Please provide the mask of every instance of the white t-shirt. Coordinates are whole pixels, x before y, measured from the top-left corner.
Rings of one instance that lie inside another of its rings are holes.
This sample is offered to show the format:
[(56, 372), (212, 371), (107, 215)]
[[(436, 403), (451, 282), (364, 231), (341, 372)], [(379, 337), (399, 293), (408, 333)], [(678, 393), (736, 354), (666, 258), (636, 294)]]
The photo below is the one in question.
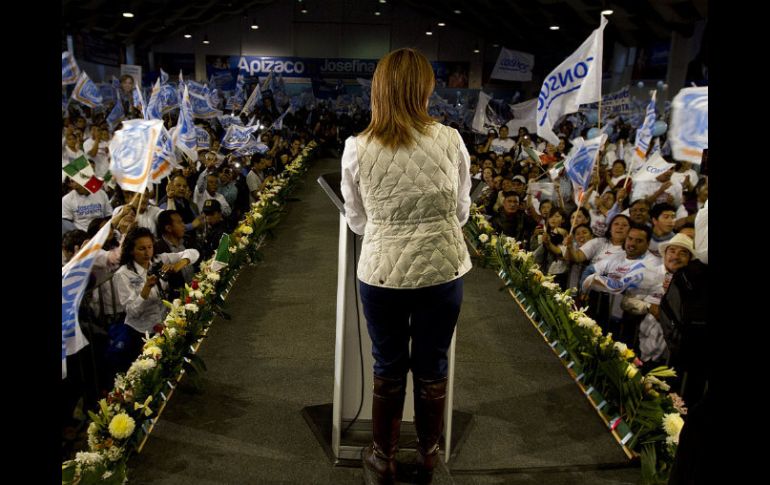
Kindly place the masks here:
[(695, 227), (695, 256), (703, 263), (708, 264), (708, 199), (702, 208), (697, 212), (694, 223)]
[(78, 194), (76, 190), (72, 190), (62, 198), (62, 218), (67, 219), (72, 221), (77, 229), (87, 231), (88, 225), (93, 219), (110, 216), (112, 211), (108, 196), (102, 189), (94, 194), (82, 195)]
[(594, 236), (598, 238), (603, 238), (605, 235), (607, 227), (606, 215), (596, 210), (591, 209), (589, 211), (591, 218), (591, 230)]
[(595, 264), (605, 259), (618, 254), (625, 254), (625, 252), (622, 245), (614, 245), (604, 237), (589, 240), (584, 245), (580, 247), (580, 251), (586, 256), (587, 261), (591, 264)]
[(203, 211), (204, 204), (206, 200), (211, 199), (215, 199), (220, 203), (222, 215), (225, 217), (229, 216), (231, 212), (231, 208), (222, 194), (217, 192), (213, 196), (208, 193), (208, 191), (204, 191), (203, 193), (196, 193), (194, 199), (195, 204)]
[(506, 153), (511, 151), (515, 145), (514, 139), (506, 138), (495, 138), (490, 145), (490, 149), (499, 155)]

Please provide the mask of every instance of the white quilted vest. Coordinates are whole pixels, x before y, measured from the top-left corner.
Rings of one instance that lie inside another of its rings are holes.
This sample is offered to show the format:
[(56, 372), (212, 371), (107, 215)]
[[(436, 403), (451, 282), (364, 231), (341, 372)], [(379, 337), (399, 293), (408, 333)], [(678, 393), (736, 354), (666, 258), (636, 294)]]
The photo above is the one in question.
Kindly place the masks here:
[(472, 267), (470, 258), (456, 213), (459, 184), (459, 144), (463, 142), (456, 130), (434, 122), (425, 136), (415, 132), (416, 142), (412, 148), (399, 147), (395, 150), (385, 147), (373, 139), (369, 142), (365, 137), (356, 137), (357, 153), (359, 165), (359, 185), (367, 219), (357, 273), (358, 278), (369, 285), (392, 288), (420, 288), (449, 282), (467, 273)]

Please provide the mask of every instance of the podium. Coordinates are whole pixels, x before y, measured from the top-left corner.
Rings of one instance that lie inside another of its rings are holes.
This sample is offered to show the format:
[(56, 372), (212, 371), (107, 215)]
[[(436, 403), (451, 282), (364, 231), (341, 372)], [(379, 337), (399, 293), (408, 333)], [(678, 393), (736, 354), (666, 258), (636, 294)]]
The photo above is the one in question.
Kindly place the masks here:
[[(356, 271), (362, 238), (350, 230), (345, 219), (343, 198), (340, 191), (341, 173), (322, 174), (318, 182), (339, 211), (339, 235), (334, 379), (333, 402), (329, 410), (329, 404), (304, 408), (303, 414), (334, 464), (346, 464), (353, 460), (360, 461), (361, 449), (371, 443), (372, 370), (374, 362), (371, 351), (371, 344), (359, 295)], [(449, 459), (453, 444), (458, 444), (452, 437), (453, 413), (465, 429), (470, 420), (468, 414), (452, 412), (454, 369), (455, 341), (454, 336), (448, 351), (448, 377), (444, 435), (440, 450), (446, 463)], [(416, 436), (413, 420), (414, 414), (412, 372), (407, 377), (407, 388), (401, 430), (400, 449), (415, 450)]]

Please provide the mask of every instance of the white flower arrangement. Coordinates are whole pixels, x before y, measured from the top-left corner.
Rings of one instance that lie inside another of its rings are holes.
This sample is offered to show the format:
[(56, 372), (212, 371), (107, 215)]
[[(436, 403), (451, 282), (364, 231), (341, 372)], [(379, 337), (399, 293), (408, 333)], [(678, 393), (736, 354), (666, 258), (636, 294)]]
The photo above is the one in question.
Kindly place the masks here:
[(91, 466), (99, 464), (103, 460), (103, 456), (99, 453), (93, 452), (77, 452), (75, 457), (75, 461), (80, 464), (86, 466)]
[(193, 314), (198, 312), (199, 311), (199, 307), (194, 303), (190, 303), (185, 305), (185, 310)]
[(668, 436), (667, 441), (668, 445), (674, 444), (678, 444), (680, 433), (684, 424), (684, 419), (677, 413), (671, 413), (669, 414), (665, 414), (662, 420), (662, 425)]
[(153, 345), (148, 347), (143, 351), (142, 355), (148, 356), (156, 360), (159, 360), (162, 356), (162, 350), (157, 346)]
[(489, 236), (486, 234), (480, 234), (478, 238), (480, 242), (485, 243), (487, 243), (489, 239)]
[(220, 280), (220, 276), (218, 273), (214, 272), (210, 272), (206, 274), (207, 281), (208, 280), (214, 282), (216, 282)]
[(137, 376), (152, 369), (156, 366), (156, 362), (152, 359), (148, 359), (140, 358), (133, 362), (127, 371), (126, 376), (128, 379), (132, 379)]
[(543, 287), (551, 291), (557, 291), (560, 289), (559, 285), (551, 281), (543, 281), (542, 284)]

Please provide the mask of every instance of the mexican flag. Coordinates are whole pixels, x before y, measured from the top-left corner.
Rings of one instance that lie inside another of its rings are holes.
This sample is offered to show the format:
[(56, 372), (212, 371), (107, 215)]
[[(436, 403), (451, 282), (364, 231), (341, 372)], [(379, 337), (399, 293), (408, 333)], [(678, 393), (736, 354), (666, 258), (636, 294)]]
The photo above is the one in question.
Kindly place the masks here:
[(96, 193), (103, 186), (103, 181), (94, 175), (93, 169), (85, 156), (80, 156), (62, 168), (65, 175), (88, 190), (92, 193)]

